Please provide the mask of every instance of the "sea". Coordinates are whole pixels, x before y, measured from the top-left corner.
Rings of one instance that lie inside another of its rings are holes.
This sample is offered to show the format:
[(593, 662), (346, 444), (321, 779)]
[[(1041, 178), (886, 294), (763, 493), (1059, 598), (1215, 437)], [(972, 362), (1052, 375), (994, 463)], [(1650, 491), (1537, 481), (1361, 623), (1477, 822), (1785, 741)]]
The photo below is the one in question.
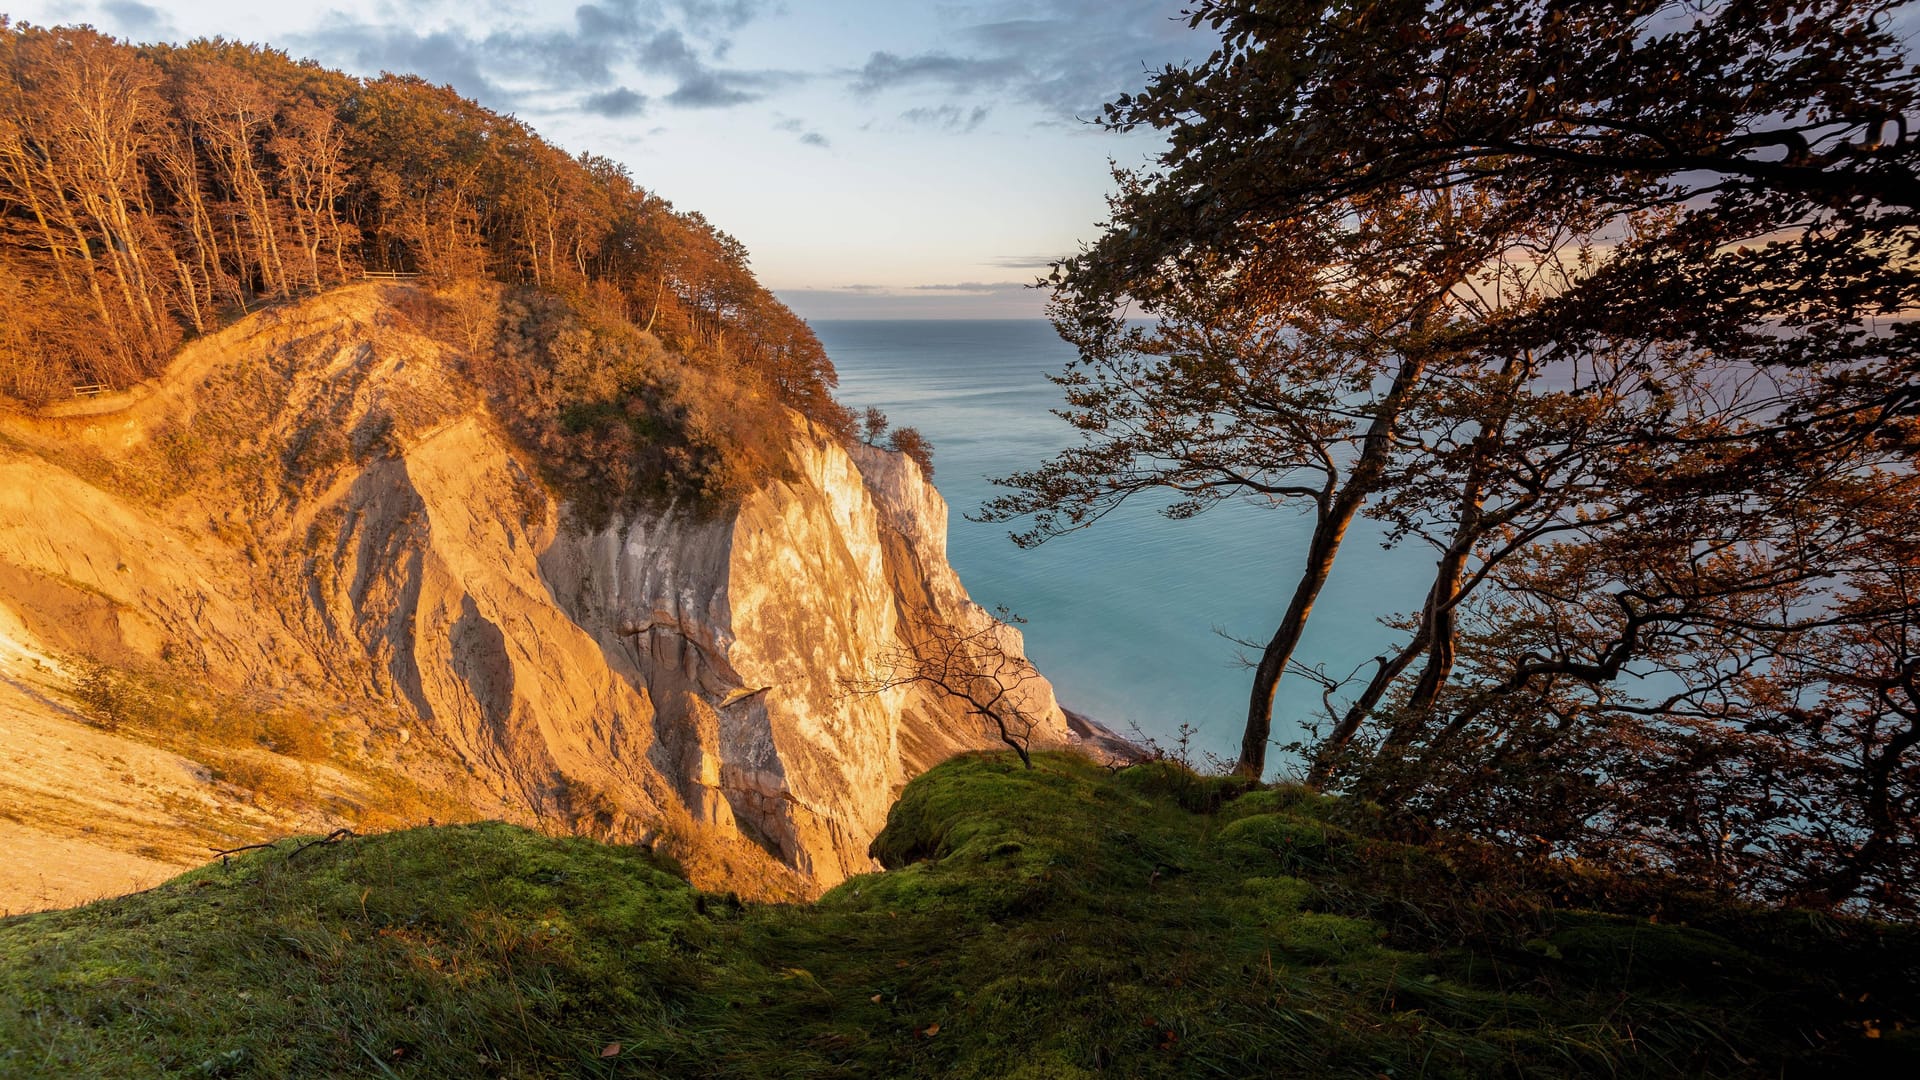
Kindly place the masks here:
[[(1050, 410), (1062, 405), (1061, 390), (1048, 379), (1076, 355), (1043, 320), (816, 320), (811, 323), (840, 373), (839, 398), (852, 408), (879, 407), (895, 426), (914, 426), (933, 444), (935, 483), (952, 508), (948, 555), (974, 599), (991, 610), (1002, 606), (1023, 619), (1029, 657), (1052, 682), (1063, 705), (1172, 748), (1188, 730), (1187, 752), (1196, 762), (1237, 757), (1253, 674), (1241, 659), (1270, 637), (1297, 582), (1313, 520), (1300, 508), (1224, 502), (1191, 520), (1170, 520), (1160, 513), (1168, 500), (1132, 502), (1086, 529), (1023, 550), (1008, 538), (1014, 525), (970, 521), (984, 501), (1004, 491), (992, 480), (1042, 463), (1079, 436)], [(1403, 641), (1380, 620), (1418, 605), (1433, 572), (1433, 555), (1417, 544), (1385, 549), (1380, 526), (1363, 519), (1350, 531), (1295, 659), (1340, 679)], [(1299, 739), (1325, 710), (1322, 685), (1297, 673), (1287, 675), (1277, 695), (1273, 739), (1282, 745)], [(1300, 763), (1275, 749), (1269, 756), (1269, 775), (1287, 775)]]

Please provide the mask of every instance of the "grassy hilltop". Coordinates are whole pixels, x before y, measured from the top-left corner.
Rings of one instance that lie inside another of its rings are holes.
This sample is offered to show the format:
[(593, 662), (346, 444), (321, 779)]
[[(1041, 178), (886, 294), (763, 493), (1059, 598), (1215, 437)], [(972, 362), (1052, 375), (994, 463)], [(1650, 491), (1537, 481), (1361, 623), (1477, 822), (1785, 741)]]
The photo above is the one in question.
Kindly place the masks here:
[(1902, 1075), (1920, 1062), (1913, 1032), (1920, 937), (1907, 928), (1737, 907), (1576, 870), (1527, 871), (1468, 845), (1390, 840), (1370, 808), (1285, 787), (1249, 790), (1160, 762), (1113, 773), (1078, 758), (1041, 754), (1030, 772), (1005, 755), (956, 758), (911, 783), (874, 848), (888, 872), (853, 879), (812, 905), (751, 905), (694, 890), (648, 853), (495, 824), (427, 828), (308, 846), (287, 842), (210, 865), (144, 894), (0, 922), (0, 1076), (1019, 1076)]

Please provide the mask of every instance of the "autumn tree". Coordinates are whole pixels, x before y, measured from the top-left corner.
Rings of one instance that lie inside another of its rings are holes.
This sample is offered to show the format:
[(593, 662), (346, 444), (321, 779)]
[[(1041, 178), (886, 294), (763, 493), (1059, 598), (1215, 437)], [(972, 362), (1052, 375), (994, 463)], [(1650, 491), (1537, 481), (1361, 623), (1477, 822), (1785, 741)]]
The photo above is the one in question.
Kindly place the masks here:
[(906, 456), (915, 462), (926, 479), (931, 480), (934, 474), (932, 443), (915, 427), (903, 426), (894, 429), (888, 437), (888, 448)]
[[(1468, 258), (1447, 294), (1455, 318), (1426, 346), (1389, 341), (1389, 356), (1424, 363), (1424, 386), (1399, 413), (1381, 469), (1358, 497), (1397, 542), (1430, 545), (1436, 572), (1372, 670), (1326, 680), (1331, 714), (1311, 757), (1312, 777), (1526, 849), (1657, 867), (1756, 895), (1909, 913), (1915, 830), (1909, 688), (1912, 554), (1915, 416), (1914, 307), (1914, 74), (1891, 27), (1901, 5), (1799, 2), (1753, 4), (1456, 2), (1344, 5), (1203, 0), (1192, 17), (1220, 31), (1219, 50), (1109, 107), (1110, 125), (1161, 127), (1170, 142), (1156, 170), (1123, 183), (1107, 235), (1059, 270), (1055, 309), (1086, 364), (1130, 361), (1111, 385), (1166, 386), (1180, 326), (1212, 327), (1231, 367), (1268, 351), (1247, 269), (1301, 244), (1300, 222), (1328, 215), (1338, 236), (1359, 227), (1359, 208), (1463, 197), (1532, 214), (1535, 234), (1501, 220), (1377, 256), (1383, 264), (1450, 247)], [(1201, 508), (1222, 489), (1175, 470), (1130, 467), (1222, 449), (1244, 477), (1272, 458), (1218, 438), (1265, 401), (1238, 380), (1118, 409), (1067, 372), (1069, 411), (1088, 444), (1015, 481), (1042, 531), (1089, 522), (1142, 483), (1176, 491), (1175, 513)], [(1356, 401), (1379, 413), (1380, 378), (1307, 404), (1334, 418)], [(1423, 302), (1417, 292), (1336, 324), (1366, 338), (1370, 319), (1408, 318)], [(1156, 321), (1131, 339), (1079, 333), (1133, 311)], [(1297, 330), (1281, 336), (1287, 370), (1309, 377)], [(1256, 764), (1259, 692), (1242, 767)], [(1367, 455), (1348, 441), (1334, 460), (1349, 471)]]
[(279, 208), (269, 185), (270, 172), (262, 167), (261, 153), (274, 132), (275, 101), (270, 89), (249, 73), (218, 62), (193, 65), (182, 94), (183, 112), (197, 143), (205, 147), (224, 196), (223, 215), (234, 244), (243, 257), (241, 280), (254, 292), (269, 295), (285, 294), (289, 285), (287, 268), (281, 256)]
[(345, 280), (350, 276), (349, 261), (358, 262), (357, 252), (350, 256), (351, 240), (342, 212), (349, 184), (347, 148), (348, 132), (334, 111), (319, 104), (297, 103), (290, 108), (268, 147), (277, 158), (302, 258), (306, 283), (317, 286), (324, 282)]
[[(1229, 498), (1305, 507), (1316, 523), (1289, 604), (1257, 660), (1238, 769), (1256, 777), (1265, 771), (1275, 689), (1287, 671), (1350, 527), (1368, 500), (1379, 492), (1402, 440), (1403, 424), (1440, 369), (1456, 362), (1453, 339), (1467, 314), (1456, 291), (1479, 266), (1532, 229), (1532, 212), (1462, 190), (1329, 208), (1253, 228), (1236, 249), (1172, 256), (1134, 274), (1136, 233), (1114, 229), (1065, 268), (1052, 307), (1055, 325), (1081, 355), (1059, 378), (1068, 406), (1060, 414), (1083, 434), (1083, 442), (1040, 468), (999, 481), (1014, 490), (982, 508), (988, 520), (1033, 519), (1016, 541), (1028, 546), (1088, 526), (1127, 500), (1146, 493), (1172, 492), (1167, 516), (1188, 519)], [(1153, 190), (1138, 178), (1126, 176), (1114, 212), (1127, 215)]]
[(160, 244), (150, 207), (143, 154), (162, 115), (158, 73), (144, 61), (92, 30), (52, 31), (0, 28), (6, 37), (5, 121), (0, 121), (0, 200), (17, 216), (9, 233), (33, 255), (28, 280), (52, 278), (64, 301), (55, 311), (82, 304), (107, 339), (108, 350), (90, 360), (88, 374), (112, 382), (129, 382), (168, 350), (176, 337), (169, 315), (167, 275), (156, 272), (154, 249)]

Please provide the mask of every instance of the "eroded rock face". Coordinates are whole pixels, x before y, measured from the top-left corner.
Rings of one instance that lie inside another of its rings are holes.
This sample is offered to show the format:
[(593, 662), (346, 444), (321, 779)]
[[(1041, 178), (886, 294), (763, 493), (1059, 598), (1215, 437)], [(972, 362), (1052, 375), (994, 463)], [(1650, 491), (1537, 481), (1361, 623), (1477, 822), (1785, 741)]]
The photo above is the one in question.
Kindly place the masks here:
[[(765, 839), (788, 862), (824, 882), (871, 868), (864, 847), (881, 826), (898, 786), (939, 757), (964, 748), (992, 744), (976, 723), (929, 690), (910, 685), (871, 693), (853, 690), (902, 638), (903, 623), (927, 611), (966, 627), (992, 621), (965, 593), (945, 559), (946, 504), (904, 456), (861, 446), (849, 450), (795, 426), (796, 477), (760, 489), (718, 520), (675, 509), (626, 520), (590, 536), (558, 538), (541, 563), (562, 607), (612, 654), (628, 656), (655, 709), (653, 761), (700, 819)], [(1023, 704), (1041, 721), (1038, 743), (1065, 743), (1067, 726), (1042, 679), (1029, 686)]]
[[(0, 679), (37, 688), (1, 706), (62, 714), (58, 671), (43, 660), (28, 672), (18, 656), (85, 658), (328, 713), (360, 739), (304, 828), (376, 795), (354, 781), (355, 769), (394, 769), (472, 812), (636, 841), (693, 831), (752, 841), (820, 888), (872, 866), (865, 850), (904, 780), (957, 750), (998, 744), (962, 708), (917, 685), (863, 694), (848, 690), (928, 618), (994, 633), (1016, 655), (1020, 637), (973, 604), (945, 559), (946, 505), (909, 459), (868, 447), (845, 448), (793, 420), (793, 473), (728, 507), (661, 506), (579, 535), (505, 438), (442, 344), (394, 326), (380, 289), (367, 286), (255, 318), (191, 347), (160, 384), (85, 417), (0, 417), (0, 619), (16, 647), (0, 651)], [(1039, 745), (1073, 741), (1049, 686), (1033, 679), (1019, 691)]]

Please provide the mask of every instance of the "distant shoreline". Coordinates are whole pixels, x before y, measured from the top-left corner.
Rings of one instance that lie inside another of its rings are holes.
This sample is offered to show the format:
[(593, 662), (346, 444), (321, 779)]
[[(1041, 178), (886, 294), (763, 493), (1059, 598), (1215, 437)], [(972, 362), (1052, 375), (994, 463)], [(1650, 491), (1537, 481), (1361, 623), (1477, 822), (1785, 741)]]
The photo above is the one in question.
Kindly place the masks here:
[(1152, 754), (1146, 748), (1119, 734), (1110, 727), (1093, 717), (1062, 706), (1061, 710), (1068, 722), (1069, 730), (1081, 740), (1081, 745), (1093, 748), (1114, 758), (1131, 764), (1151, 758)]

